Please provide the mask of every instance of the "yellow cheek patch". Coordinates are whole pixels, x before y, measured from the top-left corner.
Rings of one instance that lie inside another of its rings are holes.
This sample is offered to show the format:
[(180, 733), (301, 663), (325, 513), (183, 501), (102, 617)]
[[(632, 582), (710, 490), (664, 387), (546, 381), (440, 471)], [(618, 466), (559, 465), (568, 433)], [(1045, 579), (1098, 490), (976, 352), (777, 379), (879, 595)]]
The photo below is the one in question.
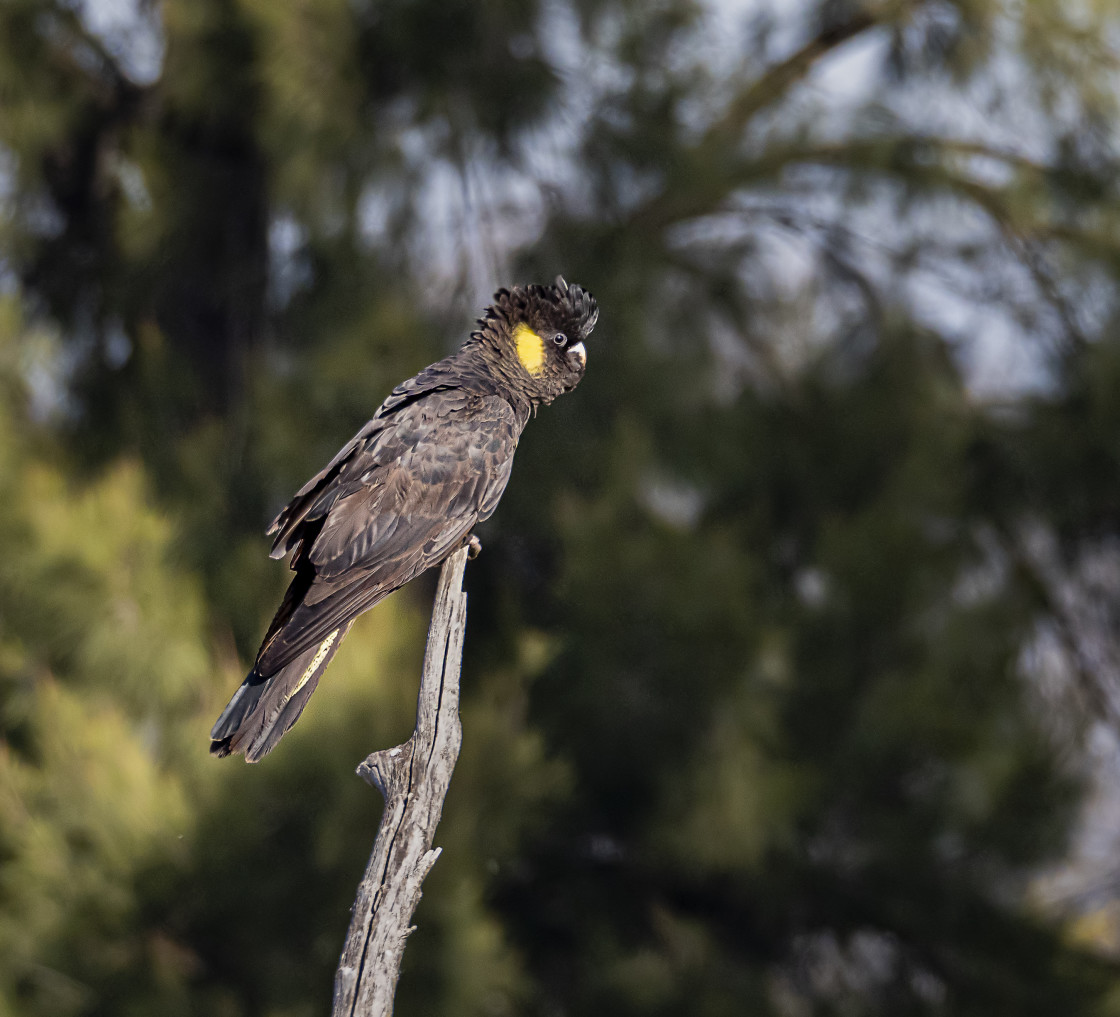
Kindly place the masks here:
[(513, 336), (518, 357), (521, 363), (528, 373), (533, 376), (539, 375), (543, 370), (545, 362), (545, 344), (541, 337), (523, 322), (514, 329)]

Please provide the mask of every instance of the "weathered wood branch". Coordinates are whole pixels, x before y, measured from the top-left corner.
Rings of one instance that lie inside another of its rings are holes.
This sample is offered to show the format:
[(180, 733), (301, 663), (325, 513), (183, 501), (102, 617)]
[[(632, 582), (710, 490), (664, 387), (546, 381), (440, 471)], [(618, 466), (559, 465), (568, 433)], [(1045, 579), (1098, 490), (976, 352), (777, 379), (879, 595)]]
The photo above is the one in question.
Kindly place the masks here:
[(432, 843), (463, 737), (458, 713), (460, 669), (466, 618), (466, 595), (461, 588), (469, 548), (464, 547), (444, 561), (431, 619), (418, 700), (416, 729), (406, 743), (373, 753), (358, 767), (358, 774), (381, 791), (386, 803), (373, 850), (353, 906), (352, 918), (335, 981), (332, 1017), (388, 1017), (391, 1012), (404, 949), (423, 881), (441, 853)]

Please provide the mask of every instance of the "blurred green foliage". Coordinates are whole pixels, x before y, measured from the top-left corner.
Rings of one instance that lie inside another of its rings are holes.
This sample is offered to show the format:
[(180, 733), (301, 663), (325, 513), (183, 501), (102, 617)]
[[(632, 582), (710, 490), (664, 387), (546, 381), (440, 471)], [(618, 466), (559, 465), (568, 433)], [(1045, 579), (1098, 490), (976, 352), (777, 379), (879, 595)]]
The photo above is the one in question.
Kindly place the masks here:
[(507, 495), (470, 570), (462, 751), (398, 996), (398, 1014), (1106, 1014), (1120, 1012), (1117, 963), (1029, 894), (1032, 878), (1067, 851), (1080, 800), (1086, 711), (1042, 697), (1024, 656), (1058, 608), (1023, 536), (1044, 531), (1070, 563), (1117, 537), (1120, 526), (1120, 196), (1116, 146), (1115, 5), (987, 0), (744, 5), (667, 0), (388, 0), (143, 0), (108, 25), (104, 2), (5, 0), (0, 6), (0, 964), (0, 1015), (295, 1015), (325, 1012), (353, 892), (376, 830), (378, 803), (352, 766), (409, 732), (431, 584), (420, 581), (361, 620), (301, 723), (259, 768), (206, 756), (208, 724), (240, 678), (286, 581), (260, 533), (273, 512), (367, 417), (390, 387), (458, 343), (490, 287), (563, 273), (594, 291), (603, 310), (584, 384), (530, 424)]

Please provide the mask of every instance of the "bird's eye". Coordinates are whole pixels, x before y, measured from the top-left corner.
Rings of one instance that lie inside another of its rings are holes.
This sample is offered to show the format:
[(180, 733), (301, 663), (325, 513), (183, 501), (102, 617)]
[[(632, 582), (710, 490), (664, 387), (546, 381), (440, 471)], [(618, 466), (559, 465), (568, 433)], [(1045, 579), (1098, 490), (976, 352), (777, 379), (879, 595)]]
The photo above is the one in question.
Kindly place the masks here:
[(553, 338), (553, 342), (558, 346), (564, 346), (567, 342), (567, 336), (563, 333), (556, 333)]

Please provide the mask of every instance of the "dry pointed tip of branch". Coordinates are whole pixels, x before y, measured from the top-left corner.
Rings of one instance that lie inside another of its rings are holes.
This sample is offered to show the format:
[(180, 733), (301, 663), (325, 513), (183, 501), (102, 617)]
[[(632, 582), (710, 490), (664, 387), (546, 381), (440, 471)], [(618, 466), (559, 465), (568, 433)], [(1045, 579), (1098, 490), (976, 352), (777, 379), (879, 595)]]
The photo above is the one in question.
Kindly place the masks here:
[(411, 756), (412, 744), (411, 739), (401, 745), (371, 753), (357, 768), (356, 772), (364, 780), (376, 788), (386, 797), (393, 778), (402, 766), (407, 766)]

